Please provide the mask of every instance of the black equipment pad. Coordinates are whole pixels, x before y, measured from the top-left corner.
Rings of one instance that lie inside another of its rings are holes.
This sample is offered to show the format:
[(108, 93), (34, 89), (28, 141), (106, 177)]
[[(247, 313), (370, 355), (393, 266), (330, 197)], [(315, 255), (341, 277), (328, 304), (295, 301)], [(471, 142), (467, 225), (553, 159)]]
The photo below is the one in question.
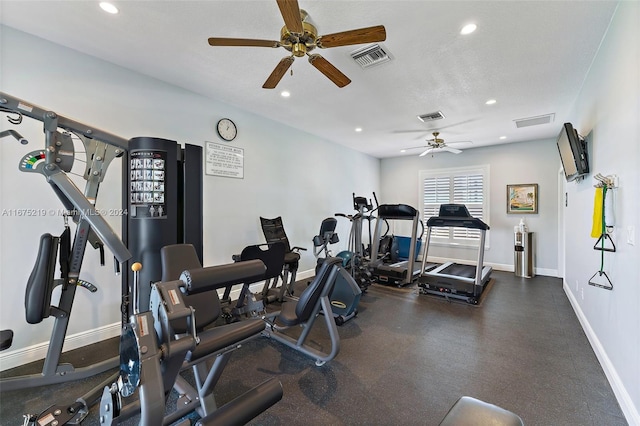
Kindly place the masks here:
[(25, 295), (25, 303), (26, 319), (28, 323), (33, 324), (40, 323), (43, 319), (48, 317), (50, 308), (51, 298), (51, 294), (54, 288), (54, 276), (58, 250), (59, 238), (47, 233), (41, 236), (36, 262), (28, 280)]
[(257, 281), (264, 277), (267, 268), (261, 260), (249, 260), (230, 264), (187, 270), (181, 274), (180, 279), (185, 285), (188, 294), (196, 294), (207, 291), (223, 288), (229, 285), (247, 282), (252, 283)]
[(386, 219), (411, 219), (415, 218), (418, 214), (417, 210), (411, 206), (403, 204), (383, 204), (378, 207), (378, 217)]

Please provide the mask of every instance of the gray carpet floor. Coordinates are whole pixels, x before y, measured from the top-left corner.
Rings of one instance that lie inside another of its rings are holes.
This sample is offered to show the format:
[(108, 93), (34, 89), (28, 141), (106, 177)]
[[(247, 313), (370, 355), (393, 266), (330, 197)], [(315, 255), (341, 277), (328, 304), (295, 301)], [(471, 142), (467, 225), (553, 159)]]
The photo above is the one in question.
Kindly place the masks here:
[[(416, 285), (402, 288), (373, 285), (361, 298), (358, 317), (340, 327), (341, 351), (334, 360), (318, 368), (312, 360), (277, 342), (262, 338), (252, 340), (234, 353), (214, 393), (220, 405), (271, 377), (277, 377), (283, 385), (284, 398), (250, 423), (259, 425), (437, 425), (458, 398), (467, 395), (498, 405), (519, 415), (527, 425), (623, 425), (627, 424), (601, 367), (562, 288), (561, 279), (539, 276), (532, 279), (517, 278), (511, 273), (493, 271), (491, 286), (478, 307), (419, 294)], [(54, 403), (71, 402), (110, 375), (104, 374), (78, 382), (0, 393), (0, 425), (22, 425), (22, 413), (36, 413)], [(66, 353), (64, 358), (81, 366), (117, 353), (117, 339), (110, 340)], [(310, 339), (311, 344), (326, 347), (328, 340), (322, 321), (317, 321)], [(2, 376), (38, 371), (41, 366), (36, 363), (3, 372)], [(99, 425), (98, 409), (94, 407), (83, 425)], [(124, 424), (136, 424), (134, 418)]]

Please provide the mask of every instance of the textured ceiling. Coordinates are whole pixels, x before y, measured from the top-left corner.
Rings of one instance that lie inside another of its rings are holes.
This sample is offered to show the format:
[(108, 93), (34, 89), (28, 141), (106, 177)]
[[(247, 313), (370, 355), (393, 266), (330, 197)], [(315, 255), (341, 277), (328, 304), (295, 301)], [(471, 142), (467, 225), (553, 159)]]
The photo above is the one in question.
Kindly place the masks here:
[[(445, 141), (473, 141), (454, 146), (463, 150), (487, 145), (556, 137), (575, 100), (616, 7), (616, 1), (357, 1), (299, 0), (300, 7), (306, 10), (321, 35), (381, 24), (386, 27), (387, 39), (381, 44), (391, 53), (393, 60), (364, 70), (348, 54), (362, 45), (316, 50), (352, 80), (346, 88), (339, 88), (302, 58), (297, 59), (274, 91), (260, 88), (280, 59), (289, 54), (283, 48), (211, 47), (207, 42), (208, 37), (230, 37), (278, 40), (283, 21), (275, 0), (247, 1), (114, 1), (121, 11), (115, 17), (102, 12), (95, 1), (0, 1), (0, 23), (173, 84), (378, 157), (419, 154), (433, 130), (440, 130)], [(555, 122), (517, 129), (513, 120), (538, 116), (555, 113)], [(426, 124), (415, 116), (440, 110), (446, 118)], [(459, 29), (469, 21), (478, 24), (475, 34), (460, 36)], [(281, 90), (291, 91), (289, 99), (280, 97)], [(484, 105), (491, 97), (498, 101), (493, 105)], [(403, 155), (400, 148), (416, 147)]]

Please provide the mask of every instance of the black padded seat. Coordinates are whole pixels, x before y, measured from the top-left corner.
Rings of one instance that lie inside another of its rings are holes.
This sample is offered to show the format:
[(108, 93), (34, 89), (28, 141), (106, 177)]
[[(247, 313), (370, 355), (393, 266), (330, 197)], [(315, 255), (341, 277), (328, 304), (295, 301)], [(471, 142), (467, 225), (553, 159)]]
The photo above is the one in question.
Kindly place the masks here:
[(284, 260), (285, 264), (291, 265), (295, 265), (297, 268), (297, 263), (299, 262), (300, 258), (301, 257), (299, 253), (295, 252), (287, 252), (289, 253), (285, 253)]
[(522, 419), (517, 415), (500, 407), (468, 396), (463, 396), (454, 404), (440, 424), (440, 426), (524, 426)]
[(262, 332), (265, 328), (266, 324), (262, 319), (252, 319), (211, 328), (198, 333), (201, 342), (196, 346), (195, 350), (187, 354), (186, 359), (189, 362), (196, 361), (201, 358), (235, 344)]
[(288, 327), (296, 325), (301, 322), (296, 314), (296, 308), (297, 304), (292, 302), (286, 301), (288, 302), (283, 303), (281, 309), (280, 313), (277, 319), (279, 323)]
[(321, 296), (328, 275), (333, 265), (341, 264), (342, 258), (327, 258), (323, 263), (314, 279), (305, 290), (304, 289), (297, 302), (287, 301), (282, 304), (281, 312), (277, 318), (278, 322), (288, 327), (307, 322), (312, 314), (313, 310)]

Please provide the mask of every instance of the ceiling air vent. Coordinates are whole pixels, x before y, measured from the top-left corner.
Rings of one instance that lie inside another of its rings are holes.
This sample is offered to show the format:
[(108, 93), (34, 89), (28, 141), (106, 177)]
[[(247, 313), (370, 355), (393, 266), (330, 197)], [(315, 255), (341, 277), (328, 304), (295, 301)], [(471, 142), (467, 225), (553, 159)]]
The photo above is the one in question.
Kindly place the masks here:
[(434, 112), (417, 116), (418, 119), (424, 122), (432, 121), (441, 119), (445, 118), (445, 117), (441, 111), (436, 111), (438, 112)]
[(387, 50), (381, 44), (372, 44), (349, 53), (355, 62), (359, 64), (363, 68), (369, 68), (369, 67), (387, 62), (392, 59)]
[(514, 120), (516, 127), (519, 128), (545, 124), (548, 124), (554, 121), (555, 115), (554, 113), (533, 117)]

